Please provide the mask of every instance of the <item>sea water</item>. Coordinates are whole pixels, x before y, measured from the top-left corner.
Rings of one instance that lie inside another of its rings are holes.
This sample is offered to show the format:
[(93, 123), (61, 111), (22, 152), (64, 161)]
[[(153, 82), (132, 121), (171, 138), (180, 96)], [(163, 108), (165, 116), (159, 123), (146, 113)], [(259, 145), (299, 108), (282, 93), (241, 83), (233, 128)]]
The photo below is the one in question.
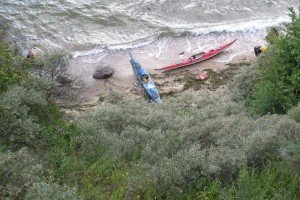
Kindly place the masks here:
[(170, 36), (174, 37), (190, 35), (201, 35), (216, 32), (250, 32), (263, 30), (267, 27), (280, 24), (289, 21), (288, 12), (288, 7), (297, 5), (298, 0), (42, 0), (0, 0), (0, 15), (11, 21), (12, 27), (11, 31), (17, 41), (24, 50), (36, 45), (43, 46), (46, 48), (63, 48), (75, 54), (75, 56), (81, 56), (100, 52), (104, 49), (126, 49), (146, 45), (161, 38)]
[(171, 63), (180, 52), (184, 51), (193, 52), (205, 51), (238, 38), (238, 40), (225, 56), (218, 57), (218, 62), (225, 62), (240, 54), (252, 51), (254, 46), (265, 44), (264, 38), (268, 27), (279, 25), (290, 21), (288, 7), (296, 7), (300, 4), (298, 0), (41, 0), (0, 0), (0, 15), (10, 21), (12, 27), (10, 32), (25, 56), (31, 47), (36, 46), (44, 50), (48, 50), (62, 48), (73, 56), (73, 66), (77, 66), (71, 72), (79, 77), (85, 77), (86, 81), (90, 79), (96, 65), (105, 61), (112, 65), (116, 71), (115, 78), (134, 77), (131, 69), (127, 66), (129, 58), (128, 51), (132, 51), (141, 64), (145, 63), (147, 69), (151, 70)]

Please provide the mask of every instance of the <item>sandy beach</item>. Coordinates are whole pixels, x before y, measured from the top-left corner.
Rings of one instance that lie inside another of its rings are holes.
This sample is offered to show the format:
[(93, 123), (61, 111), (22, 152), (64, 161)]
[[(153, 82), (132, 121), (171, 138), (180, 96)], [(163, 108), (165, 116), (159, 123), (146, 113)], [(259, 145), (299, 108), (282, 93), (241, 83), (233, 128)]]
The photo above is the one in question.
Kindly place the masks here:
[[(137, 82), (135, 75), (129, 62), (130, 59), (128, 54), (130, 50), (137, 60), (150, 74), (156, 84), (161, 95), (171, 92), (181, 91), (183, 84), (178, 80), (188, 73), (194, 74), (197, 79), (197, 71), (204, 71), (207, 69), (211, 69), (217, 72), (228, 67), (231, 64), (243, 62), (250, 62), (256, 59), (253, 51), (254, 43), (246, 42), (242, 35), (235, 35), (227, 34), (227, 37), (215, 40), (211, 39), (207, 40), (203, 44), (203, 38), (199, 37), (177, 38), (170, 42), (168, 38), (146, 46), (128, 50), (122, 50), (106, 52), (104, 51), (98, 54), (87, 57), (78, 57), (72, 59), (69, 73), (74, 79), (78, 80), (82, 83), (80, 95), (89, 102), (93, 102), (97, 101), (99, 96), (108, 92), (116, 91), (130, 95), (132, 94), (133, 82)], [(162, 71), (154, 70), (155, 68), (165, 66), (175, 62), (179, 58), (178, 53), (183, 50), (189, 52), (194, 53), (201, 50), (206, 51), (228, 42), (235, 38), (239, 39), (230, 48), (210, 59), (197, 64), (166, 72)], [(98, 80), (91, 78), (96, 67), (102, 65), (107, 65), (112, 67), (115, 71), (114, 75), (110, 78), (103, 80)], [(260, 43), (264, 44), (263, 35)], [(198, 47), (201, 40), (202, 49)]]

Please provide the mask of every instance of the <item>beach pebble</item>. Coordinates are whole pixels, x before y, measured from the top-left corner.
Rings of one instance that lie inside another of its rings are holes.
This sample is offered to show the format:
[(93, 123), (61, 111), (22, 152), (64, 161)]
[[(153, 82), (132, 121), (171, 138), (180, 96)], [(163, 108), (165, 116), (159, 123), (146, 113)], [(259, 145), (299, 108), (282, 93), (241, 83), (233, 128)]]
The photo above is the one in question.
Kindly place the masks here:
[(114, 69), (109, 66), (99, 66), (97, 67), (96, 68), (94, 72), (93, 77), (93, 78), (98, 79), (106, 79), (110, 77), (114, 74)]

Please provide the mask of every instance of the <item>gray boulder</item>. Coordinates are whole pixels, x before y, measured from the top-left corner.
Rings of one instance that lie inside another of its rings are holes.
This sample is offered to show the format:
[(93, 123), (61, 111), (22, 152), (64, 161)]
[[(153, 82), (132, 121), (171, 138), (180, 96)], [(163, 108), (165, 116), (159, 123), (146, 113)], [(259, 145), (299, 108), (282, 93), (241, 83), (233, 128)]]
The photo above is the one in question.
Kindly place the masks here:
[(114, 73), (115, 72), (114, 69), (109, 66), (100, 66), (96, 67), (96, 68), (94, 72), (93, 77), (93, 78), (98, 79), (106, 79), (112, 76)]
[(43, 55), (44, 51), (43, 53), (43, 49), (42, 51), (41, 49), (37, 47), (34, 47), (30, 49), (27, 55), (27, 58), (37, 58), (35, 57)]

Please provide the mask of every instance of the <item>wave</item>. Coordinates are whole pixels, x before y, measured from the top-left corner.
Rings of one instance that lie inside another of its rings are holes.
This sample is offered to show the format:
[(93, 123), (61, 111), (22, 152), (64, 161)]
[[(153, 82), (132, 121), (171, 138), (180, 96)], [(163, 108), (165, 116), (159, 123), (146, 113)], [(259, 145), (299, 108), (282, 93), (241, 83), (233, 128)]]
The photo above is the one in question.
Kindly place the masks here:
[[(290, 18), (283, 16), (276, 19), (262, 19), (247, 21), (243, 21), (227, 23), (221, 23), (209, 24), (203, 25), (198, 27), (194, 25), (188, 24), (183, 28), (177, 28), (163, 27), (159, 29), (159, 32), (151, 37), (141, 39), (126, 43), (107, 45), (90, 50), (80, 51), (76, 51), (73, 55), (74, 58), (96, 54), (102, 53), (103, 51), (108, 52), (138, 48), (145, 46), (162, 39), (172, 37), (183, 37), (194, 36), (207, 35), (213, 33), (222, 33), (224, 32), (229, 33), (240, 32), (245, 33), (250, 32), (255, 32), (265, 30), (270, 27), (276, 26), (280, 26), (286, 23), (290, 22)], [(161, 53), (157, 53), (158, 55)]]
[(17, 1), (19, 0), (11, 0), (9, 3), (0, 1), (0, 13), (13, 22), (12, 27), (12, 34), (19, 38), (18, 42), (22, 49), (37, 45), (43, 45), (49, 48), (63, 48), (73, 53), (74, 57), (82, 57), (107, 51), (123, 50), (141, 47), (165, 38), (172, 37), (185, 37), (190, 35), (194, 36), (213, 33), (232, 32), (253, 32), (265, 29), (271, 26), (277, 26), (290, 21), (285, 12), (291, 0), (273, 0), (269, 1), (251, 0), (251, 2), (244, 0), (183, 0), (179, 1), (167, 0), (116, 0), (112, 1), (108, 0), (80, 0), (76, 1), (72, 0), (61, 1), (49, 0), (44, 2), (40, 2), (29, 0)]

